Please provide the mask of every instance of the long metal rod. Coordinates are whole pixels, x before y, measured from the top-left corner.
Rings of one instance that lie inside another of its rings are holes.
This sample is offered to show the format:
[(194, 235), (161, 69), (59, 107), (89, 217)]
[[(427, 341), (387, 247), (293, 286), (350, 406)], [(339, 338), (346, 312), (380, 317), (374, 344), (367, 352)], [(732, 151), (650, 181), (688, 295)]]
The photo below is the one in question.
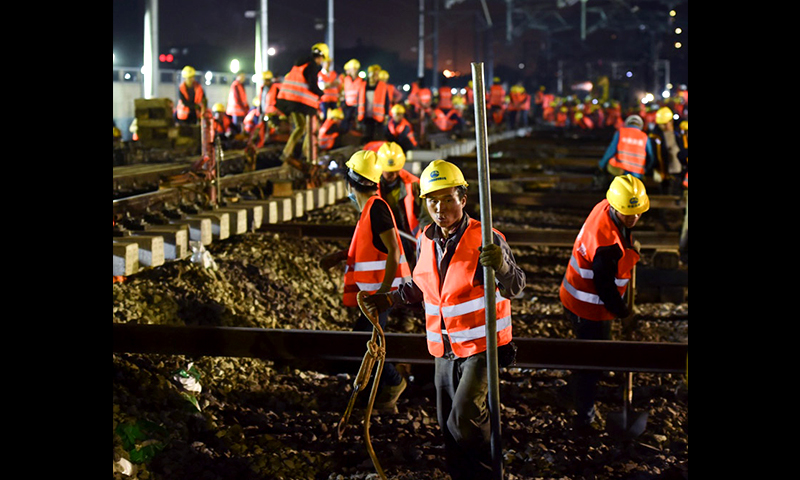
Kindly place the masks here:
[[(491, 439), (493, 478), (498, 480), (503, 478), (499, 406), (499, 373), (496, 326), (496, 298), (495, 277), (493, 268), (484, 266), (484, 291), (486, 323), (485, 328), (487, 343), (486, 351), (488, 374), (488, 398), (491, 429)], [(471, 66), (475, 104), (475, 123), (476, 149), (480, 195), (480, 213), (482, 232), (482, 247), (493, 244), (491, 202), (489, 180), (486, 104), (483, 64), (473, 62)]]

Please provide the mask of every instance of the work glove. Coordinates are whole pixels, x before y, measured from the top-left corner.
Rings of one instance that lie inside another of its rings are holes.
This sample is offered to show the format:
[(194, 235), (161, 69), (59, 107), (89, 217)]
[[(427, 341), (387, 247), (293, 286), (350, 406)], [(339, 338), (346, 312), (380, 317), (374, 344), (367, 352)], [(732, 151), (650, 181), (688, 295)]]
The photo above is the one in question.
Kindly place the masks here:
[(328, 270), (337, 265), (347, 258), (347, 252), (344, 250), (324, 255), (319, 261), (319, 267)]
[(486, 266), (491, 266), (496, 271), (501, 270), (504, 265), (503, 253), (501, 247), (495, 244), (490, 244), (480, 248), (481, 252), (479, 258), (481, 265)]
[(362, 303), (368, 314), (372, 316), (377, 316), (390, 308), (394, 304), (390, 293), (377, 293), (363, 298)]
[(635, 253), (641, 254), (641, 243), (637, 240), (635, 240), (632, 246), (633, 250), (637, 252)]

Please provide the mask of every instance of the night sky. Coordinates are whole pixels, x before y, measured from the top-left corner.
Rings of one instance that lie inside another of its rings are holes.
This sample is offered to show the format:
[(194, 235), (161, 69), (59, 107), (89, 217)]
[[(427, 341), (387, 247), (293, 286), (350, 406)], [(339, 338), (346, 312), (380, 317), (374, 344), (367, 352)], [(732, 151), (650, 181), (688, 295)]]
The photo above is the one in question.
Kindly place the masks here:
[[(253, 71), (255, 51), (255, 18), (245, 18), (245, 12), (258, 10), (260, 0), (159, 0), (159, 50), (165, 52), (171, 47), (187, 53), (171, 66), (162, 67), (179, 69), (189, 62), (199, 70), (227, 71), (231, 58), (239, 59), (244, 71)], [(371, 63), (381, 63), (397, 81), (412, 81), (416, 73), (417, 61), (419, 0), (336, 0), (334, 7), (334, 66), (338, 69), (353, 56), (358, 57), (364, 68)], [(325, 41), (328, 10), (328, 0), (271, 0), (268, 5), (269, 43), (279, 51), (270, 61), (270, 68), (277, 75), (285, 74), (298, 56), (307, 52), (312, 44)], [(551, 38), (557, 57), (583, 65), (590, 62), (598, 72), (609, 59), (624, 57), (634, 62), (646, 59), (650, 52), (649, 37), (637, 31), (615, 32), (597, 31), (586, 42), (580, 42), (576, 7), (558, 10), (574, 27)], [(464, 0), (448, 9), (440, 5), (438, 70), (449, 68), (470, 76), (470, 62), (487, 61), (477, 29), (484, 18), (480, 0)], [(487, 0), (494, 25), (494, 70), (513, 75), (529, 75), (546, 71), (552, 76), (554, 57), (546, 55), (544, 35), (541, 30), (528, 29), (509, 45), (505, 41), (505, 0)], [(145, 0), (113, 0), (113, 44), (117, 66), (136, 67), (142, 63)], [(671, 60), (671, 72), (675, 82), (688, 83), (688, 33), (684, 52)], [(432, 64), (433, 42), (430, 37), (425, 42), (426, 64), (429, 69)], [(631, 1), (648, 7), (655, 6), (667, 11), (661, 2)], [(433, 31), (433, 22), (430, 15), (425, 24), (425, 33), (428, 37)], [(688, 6), (683, 4), (684, 22), (688, 24)], [(433, 13), (432, 1), (426, 0), (427, 13)], [(603, 2), (588, 0), (589, 7)], [(538, 4), (554, 3), (558, 0), (549, 0)]]

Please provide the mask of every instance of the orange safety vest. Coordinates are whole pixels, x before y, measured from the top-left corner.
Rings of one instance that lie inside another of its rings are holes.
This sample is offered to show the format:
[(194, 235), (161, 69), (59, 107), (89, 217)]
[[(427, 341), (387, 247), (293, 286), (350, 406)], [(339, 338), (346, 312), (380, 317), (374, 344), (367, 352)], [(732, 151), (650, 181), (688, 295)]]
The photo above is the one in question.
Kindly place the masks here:
[[(378, 81), (375, 87), (374, 91), (371, 111), (369, 116), (378, 122), (382, 122), (385, 118), (388, 107), (385, 103), (387, 95), (387, 88), (386, 83), (382, 81)], [(366, 89), (367, 85), (365, 81), (359, 90), (358, 99), (358, 120), (362, 121), (366, 114)]]
[(262, 113), (269, 115), (282, 113), (276, 107), (276, 102), (278, 93), (281, 87), (281, 83), (274, 82), (270, 87), (265, 96), (263, 90), (263, 86), (261, 87), (260, 100), (260, 104), (259, 108), (262, 109)]
[(616, 316), (607, 310), (598, 295), (594, 283), (592, 266), (597, 248), (617, 244), (624, 254), (618, 262), (615, 280), (620, 296), (624, 295), (632, 275), (632, 269), (641, 257), (635, 250), (625, 247), (618, 228), (610, 217), (611, 207), (606, 198), (595, 206), (582, 227), (575, 241), (569, 263), (559, 291), (560, 298), (565, 308), (582, 318), (593, 320), (613, 320)]
[[(192, 83), (192, 87), (187, 87), (186, 82), (181, 82), (179, 89), (180, 94), (176, 110), (177, 108), (176, 115), (179, 120), (187, 120), (191, 109), (199, 109), (202, 104), (204, 96), (204, 92), (201, 86), (196, 82)], [(192, 88), (191, 95), (188, 91), (187, 88)]]
[(645, 172), (647, 134), (638, 128), (632, 127), (621, 127), (618, 132), (619, 137), (616, 154), (609, 160), (609, 164), (628, 172), (644, 176)]
[(407, 138), (415, 148), (418, 145), (414, 135), (413, 129), (410, 123), (404, 118), (397, 124), (394, 119), (390, 119), (388, 123), (388, 130), (391, 136), (396, 139)]
[(213, 120), (213, 125), (215, 134), (219, 135), (223, 135), (229, 131), (232, 123), (230, 118), (226, 113), (220, 116), (221, 121), (218, 121), (215, 117)]
[(339, 84), (334, 84), (337, 77), (336, 71), (331, 70), (327, 74), (323, 74), (320, 70), (319, 79), (325, 84), (332, 84), (323, 90), (323, 94), (321, 98), (321, 102), (328, 103), (335, 103), (339, 101)]
[(489, 106), (503, 106), (505, 103), (505, 91), (503, 87), (499, 84), (495, 84), (490, 87), (488, 102)]
[(318, 145), (321, 149), (328, 150), (333, 148), (336, 139), (339, 135), (338, 131), (328, 132), (332, 127), (340, 122), (340, 120), (331, 118), (325, 120), (325, 121), (318, 131), (319, 137)]
[(411, 173), (401, 168), (398, 173), (406, 193), (402, 201), (402, 205), (406, 215), (406, 217), (410, 231), (412, 232), (419, 226), (419, 221), (415, 213), (414, 196), (412, 187), (412, 183), (419, 182), (419, 178)]
[(427, 109), (431, 106), (432, 98), (432, 92), (428, 87), (419, 89), (418, 93), (419, 103), (422, 108)]
[(364, 82), (364, 80), (359, 77), (354, 78), (348, 75), (344, 75), (343, 88), (345, 100), (345, 105), (353, 107), (358, 105), (358, 98), (361, 87)]
[[(385, 273), (387, 254), (380, 251), (373, 244), (370, 210), (375, 201), (387, 202), (375, 194), (369, 198), (362, 211), (350, 244), (344, 278), (344, 291), (343, 302), (345, 306), (353, 307), (357, 306), (357, 295), (359, 291), (366, 291), (372, 294), (381, 287)], [(395, 220), (390, 208), (386, 204), (392, 216), (398, 247), (400, 251), (400, 258), (392, 285), (391, 291), (397, 290), (398, 286), (411, 280), (411, 272), (405, 256)]]
[[(482, 244), (481, 223), (471, 218), (454, 252), (441, 288), (436, 259), (434, 241), (424, 236), (421, 241), (420, 255), (413, 273), (414, 282), (423, 293), (423, 299), (426, 321), (426, 332), (428, 351), (436, 358), (444, 355), (443, 334), (447, 334), (454, 354), (462, 358), (486, 351), (485, 310), (484, 286), (472, 284), (477, 269), (482, 267), (478, 260), (480, 248)], [(511, 307), (510, 300), (505, 298), (497, 290), (496, 301), (496, 316), (497, 346), (508, 344), (512, 339)], [(501, 233), (493, 229), (497, 233), (505, 238)], [(442, 321), (446, 327), (443, 331)]]
[(510, 95), (511, 101), (511, 105), (509, 105), (509, 110), (514, 110), (518, 111), (525, 110), (530, 110), (530, 95), (526, 93), (516, 92), (512, 92)]
[(452, 130), (451, 129), (458, 123), (457, 119), (452, 118), (458, 114), (455, 110), (450, 110), (446, 115), (439, 107), (434, 110), (433, 120), (434, 124), (443, 132)]
[(245, 117), (243, 121), (243, 128), (246, 133), (250, 133), (258, 122), (260, 116), (259, 112), (257, 108), (252, 108)]
[(226, 110), (226, 114), (232, 117), (237, 116), (242, 117), (246, 115), (249, 110), (245, 89), (243, 85), (238, 80), (234, 80), (229, 91), (229, 92)]
[(294, 66), (284, 78), (279, 92), (276, 98), (300, 103), (315, 109), (319, 108), (319, 97), (313, 92), (309, 88), (303, 73), (308, 63), (298, 66)]
[(439, 96), (438, 105), (439, 108), (449, 109), (452, 108), (452, 92), (449, 87), (441, 86), (438, 91)]

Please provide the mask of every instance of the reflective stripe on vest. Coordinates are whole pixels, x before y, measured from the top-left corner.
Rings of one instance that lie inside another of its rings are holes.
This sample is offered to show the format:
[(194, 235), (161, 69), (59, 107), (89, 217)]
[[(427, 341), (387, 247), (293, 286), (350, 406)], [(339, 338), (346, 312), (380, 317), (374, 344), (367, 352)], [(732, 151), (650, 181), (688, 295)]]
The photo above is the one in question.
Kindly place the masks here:
[(616, 154), (608, 162), (613, 166), (634, 174), (645, 175), (645, 169), (647, 134), (640, 129), (632, 127), (624, 127), (619, 130), (619, 137)]
[[(426, 334), (428, 349), (433, 356), (440, 357), (444, 354), (443, 334), (447, 334), (454, 354), (459, 357), (466, 357), (486, 350), (484, 289), (482, 285), (473, 286), (472, 281), (478, 267), (482, 268), (478, 262), (479, 248), (482, 242), (480, 222), (470, 218), (468, 225), (457, 245), (440, 291), (439, 285), (440, 281), (436, 259), (434, 241), (424, 237), (421, 243), (420, 256), (414, 271), (414, 280), (423, 293), (426, 321)], [(510, 300), (502, 297), (498, 291), (496, 295), (496, 307), (497, 345), (501, 346), (511, 342), (512, 335)], [(441, 329), (444, 321), (445, 328)]]
[(576, 239), (570, 260), (559, 290), (559, 296), (564, 306), (579, 317), (594, 320), (613, 320), (616, 316), (606, 309), (597, 292), (594, 282), (593, 261), (598, 248), (617, 244), (623, 253), (617, 265), (615, 284), (621, 297), (624, 295), (630, 280), (633, 267), (639, 260), (639, 254), (631, 249), (626, 249), (618, 229), (609, 215), (613, 213), (607, 200), (603, 200), (593, 208)]
[[(338, 102), (339, 98), (339, 89), (338, 85), (332, 85), (326, 88), (323, 88), (323, 94), (321, 98), (321, 102), (331, 103)], [(326, 74), (320, 72), (319, 77), (323, 84), (333, 84), (337, 78), (337, 75), (335, 71), (332, 70)]]
[(359, 78), (355, 79), (348, 75), (344, 76), (344, 88), (345, 104), (352, 107), (357, 106), (359, 93), (362, 82), (363, 84), (363, 79)]
[(308, 85), (303, 75), (303, 71), (309, 63), (298, 66), (294, 66), (284, 78), (279, 92), (276, 98), (300, 103), (316, 109), (319, 107), (319, 97), (309, 89)]
[(319, 131), (319, 147), (327, 150), (333, 147), (336, 139), (339, 135), (338, 131), (328, 132), (338, 121), (332, 118), (328, 118), (330, 119), (326, 119)]
[[(389, 255), (375, 248), (373, 241), (370, 211), (375, 201), (386, 202), (376, 195), (370, 197), (364, 206), (354, 232), (349, 249), (344, 278), (344, 290), (343, 301), (344, 305), (354, 307), (358, 305), (356, 297), (359, 291), (366, 291), (372, 294), (381, 287), (385, 274), (386, 262)], [(386, 205), (392, 218), (398, 245), (400, 257), (394, 279), (390, 290), (396, 290), (401, 284), (411, 281), (411, 273), (402, 246), (394, 217), (387, 203)]]

